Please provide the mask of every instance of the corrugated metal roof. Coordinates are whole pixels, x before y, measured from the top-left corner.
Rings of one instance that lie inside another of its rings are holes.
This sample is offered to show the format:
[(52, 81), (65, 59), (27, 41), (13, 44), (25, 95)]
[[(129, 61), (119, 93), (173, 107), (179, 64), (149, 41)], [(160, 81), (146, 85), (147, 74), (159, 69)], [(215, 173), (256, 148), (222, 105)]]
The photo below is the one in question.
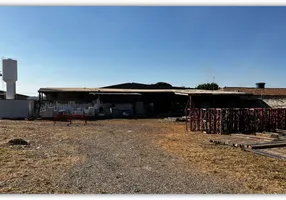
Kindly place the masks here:
[(105, 95), (141, 95), (143, 94), (137, 93), (120, 93), (116, 92), (110, 93), (94, 92), (90, 92), (89, 94), (91, 94), (98, 95), (96, 94)]
[(216, 90), (209, 90), (189, 89), (184, 90), (180, 89), (126, 89), (106, 88), (41, 88), (40, 87), (39, 92), (49, 93), (50, 92), (86, 92), (107, 93), (135, 93), (156, 93), (160, 92), (164, 93), (166, 92), (175, 93), (179, 95), (194, 95), (199, 94), (204, 95), (202, 94), (225, 95), (232, 95), (237, 94), (244, 95), (242, 94), (247, 94), (249, 93), (241, 92), (230, 91)]
[(191, 89), (187, 90), (176, 90), (175, 93), (179, 95), (202, 95), (204, 94), (209, 95), (249, 95), (249, 93), (241, 92), (230, 91), (214, 90), (204, 90), (194, 89)]
[(127, 93), (145, 92), (173, 92), (173, 90), (171, 89), (126, 89), (108, 88), (41, 88), (40, 87), (39, 92), (123, 92)]

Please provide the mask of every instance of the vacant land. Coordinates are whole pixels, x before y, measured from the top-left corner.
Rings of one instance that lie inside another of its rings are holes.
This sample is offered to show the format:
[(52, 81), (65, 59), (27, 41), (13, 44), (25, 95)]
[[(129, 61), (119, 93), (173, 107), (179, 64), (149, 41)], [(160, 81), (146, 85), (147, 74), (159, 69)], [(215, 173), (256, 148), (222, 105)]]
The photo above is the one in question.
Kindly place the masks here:
[[(46, 121), (0, 121), (0, 193), (109, 193), (123, 193), (127, 194), (142, 193), (178, 193), (182, 194), (209, 193), (286, 193), (286, 162), (256, 155), (233, 148), (212, 145), (209, 140), (220, 136), (202, 134), (186, 133), (184, 124), (160, 120), (104, 120), (102, 121), (89, 122), (86, 127), (82, 121), (77, 121), (70, 126), (63, 122), (58, 123), (54, 126), (52, 122)], [(31, 143), (29, 146), (10, 146), (6, 143), (13, 138), (21, 138)]]

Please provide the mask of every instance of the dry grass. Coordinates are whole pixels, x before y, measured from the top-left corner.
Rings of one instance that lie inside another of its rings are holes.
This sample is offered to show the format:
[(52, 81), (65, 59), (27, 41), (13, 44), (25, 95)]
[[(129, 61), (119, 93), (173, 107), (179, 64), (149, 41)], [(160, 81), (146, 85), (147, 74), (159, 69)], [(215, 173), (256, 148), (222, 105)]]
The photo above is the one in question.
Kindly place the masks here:
[[(0, 142), (1, 140), (0, 149), (0, 193), (64, 193), (56, 186), (61, 174), (75, 163), (85, 158), (83, 157), (80, 158), (77, 154), (77, 146), (67, 142), (69, 137), (73, 137), (75, 133), (71, 131), (61, 131), (61, 127), (53, 127), (51, 122), (46, 123), (42, 122), (12, 121), (0, 121)], [(20, 138), (30, 142), (31, 146), (8, 146), (7, 143), (9, 139)]]
[(209, 143), (209, 140), (220, 137), (227, 137), (229, 136), (213, 135), (209, 135), (201, 133), (186, 133), (184, 125), (182, 124), (169, 123), (165, 125), (166, 134), (158, 142), (165, 150), (178, 155), (187, 162), (194, 164), (204, 173), (211, 174), (224, 178), (227, 178), (232, 180), (236, 180), (242, 184), (252, 193), (286, 193), (286, 162), (246, 152), (236, 148), (221, 146)]
[[(217, 177), (238, 181), (243, 185), (252, 193), (286, 193), (286, 162), (273, 159), (253, 154), (249, 152), (245, 152), (235, 148), (219, 146), (209, 143), (209, 139), (213, 139), (221, 136), (201, 134), (186, 133), (184, 123), (179, 123), (167, 122), (163, 120), (108, 120), (99, 122), (89, 122), (87, 126), (83, 126), (83, 122), (77, 122), (78, 126), (66, 126), (66, 122), (53, 126), (53, 122), (41, 121), (0, 121), (0, 193), (70, 193), (58, 187), (58, 182), (72, 166), (85, 161), (87, 155), (79, 151), (81, 141), (85, 138), (93, 138), (96, 130), (96, 126), (111, 126), (120, 124), (119, 128), (129, 129), (131, 123), (136, 125), (153, 138), (154, 144), (158, 145), (166, 151), (179, 156), (186, 162), (186, 170), (188, 170), (188, 165), (195, 165), (202, 173), (211, 174)], [(30, 142), (30, 147), (11, 147), (6, 144), (9, 140), (16, 138), (22, 138)], [(149, 127), (153, 127), (151, 132), (146, 126), (146, 123)]]

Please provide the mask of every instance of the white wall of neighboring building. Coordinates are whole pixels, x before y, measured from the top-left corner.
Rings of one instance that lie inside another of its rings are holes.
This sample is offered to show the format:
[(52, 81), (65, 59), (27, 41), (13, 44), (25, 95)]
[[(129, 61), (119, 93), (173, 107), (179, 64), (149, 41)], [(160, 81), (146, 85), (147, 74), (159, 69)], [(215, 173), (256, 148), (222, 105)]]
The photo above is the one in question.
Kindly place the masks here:
[(286, 108), (286, 97), (282, 98), (284, 97), (280, 97), (278, 98), (262, 98), (263, 101), (271, 107), (274, 108)]
[(31, 115), (32, 109), (31, 105), (31, 101), (25, 100), (0, 100), (0, 118), (11, 118), (9, 119), (18, 118), (27, 118)]

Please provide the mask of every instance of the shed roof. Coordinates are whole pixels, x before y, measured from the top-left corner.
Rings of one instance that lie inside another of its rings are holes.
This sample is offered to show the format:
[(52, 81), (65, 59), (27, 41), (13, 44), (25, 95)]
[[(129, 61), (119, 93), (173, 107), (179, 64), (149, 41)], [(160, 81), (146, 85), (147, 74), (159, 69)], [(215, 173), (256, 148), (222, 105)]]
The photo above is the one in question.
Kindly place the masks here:
[(244, 92), (229, 91), (217, 90), (204, 90), (194, 89), (190, 89), (188, 90), (175, 90), (175, 93), (179, 95), (251, 95), (251, 94)]
[(47, 93), (56, 92), (82, 92), (103, 93), (175, 93), (179, 95), (245, 95), (249, 93), (232, 91), (214, 90), (209, 90), (189, 89), (184, 89), (186, 90), (180, 89), (127, 89), (107, 88), (41, 88), (40, 87), (39, 92)]
[(104, 95), (126, 95), (124, 96), (128, 95), (132, 96), (132, 95), (136, 96), (139, 95), (143, 95), (139, 93), (123, 93), (115, 92), (109, 93), (95, 92), (91, 92), (88, 94), (99, 95), (97, 94)]
[(173, 92), (173, 90), (171, 89), (127, 89), (109, 88), (41, 88), (40, 87), (39, 92), (123, 92), (127, 93), (146, 92)]

